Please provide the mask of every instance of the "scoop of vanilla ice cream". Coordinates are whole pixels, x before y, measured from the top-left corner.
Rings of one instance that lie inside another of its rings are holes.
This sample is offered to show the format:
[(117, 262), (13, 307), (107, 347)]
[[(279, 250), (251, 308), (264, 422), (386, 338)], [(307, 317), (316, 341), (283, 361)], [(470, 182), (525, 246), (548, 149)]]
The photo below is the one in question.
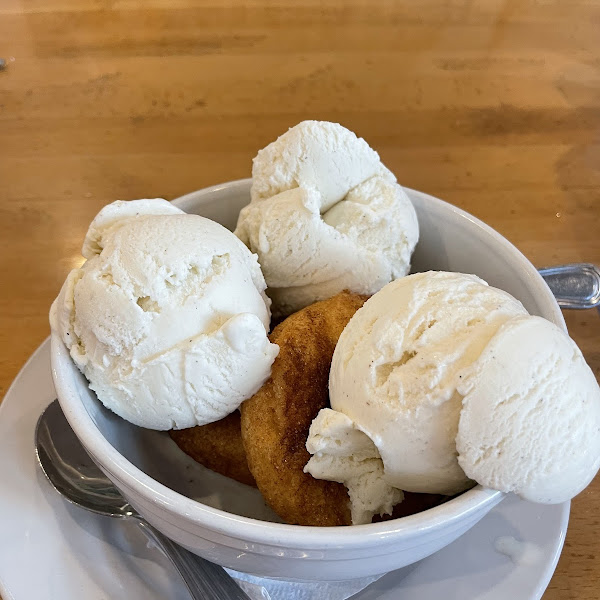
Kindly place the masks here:
[(405, 275), (409, 271), (411, 255), (418, 240), (418, 224), (415, 211), (407, 195), (392, 175), (380, 162), (377, 154), (351, 132), (336, 124), (310, 121), (293, 128), (257, 155), (253, 171), (252, 202), (241, 210), (235, 234), (258, 256), (266, 280), (275, 315), (286, 315), (312, 303), (332, 296), (345, 289), (364, 294), (373, 294), (391, 280)]
[(158, 198), (156, 199), (144, 199), (128, 201), (116, 201), (103, 207), (93, 220), (88, 229), (82, 248), (82, 256), (86, 259), (100, 253), (103, 247), (103, 238), (111, 229), (125, 223), (127, 218), (142, 215), (161, 215), (184, 214), (181, 210), (166, 200)]
[(185, 428), (218, 420), (234, 410), (257, 390), (268, 377), (279, 347), (268, 342), (269, 301), (264, 292), (266, 286), (255, 256), (232, 234), (220, 225), (202, 217), (185, 214), (161, 200), (111, 205), (101, 211), (86, 239), (88, 259), (81, 268), (71, 272), (51, 310), (51, 327), (60, 334), (74, 361), (88, 379), (91, 387), (106, 406), (132, 423), (152, 429)]
[(380, 161), (379, 155), (362, 138), (358, 138), (353, 132), (336, 123), (322, 121), (306, 120), (291, 128), (276, 140), (260, 151), (253, 160), (251, 198), (254, 202), (268, 199), (284, 191), (299, 187), (319, 191), (321, 198), (320, 208), (323, 213), (336, 203), (344, 198), (350, 189), (374, 175), (379, 175), (391, 181), (395, 181), (395, 177)]
[(600, 468), (600, 389), (594, 375), (574, 342), (555, 325), (539, 317), (527, 316), (515, 318), (502, 325), (478, 359), (463, 371), (458, 390), (464, 397), (456, 441), (459, 463), (467, 475), (481, 484), (505, 492), (514, 492), (525, 499), (545, 503), (559, 503), (569, 500), (586, 487)]
[(359, 430), (367, 434), (375, 444), (383, 462), (386, 482), (391, 486), (405, 491), (453, 495), (472, 484), (459, 465), (455, 441), (463, 397), (458, 391), (462, 369), (475, 361), (501, 326), (513, 316), (527, 314), (521, 303), (505, 292), (491, 287), (475, 276), (456, 273), (428, 272), (408, 276), (390, 283), (366, 302), (355, 314), (342, 333), (334, 352), (330, 375), (330, 394), (331, 408), (348, 416)]
[(268, 292), (274, 303), (276, 314), (288, 314), (319, 300), (329, 298), (345, 288), (363, 294), (372, 294), (394, 278), (405, 275), (409, 267), (411, 254), (418, 237), (418, 225), (413, 207), (400, 186), (377, 176), (359, 185), (348, 193), (346, 197), (322, 216), (320, 212), (320, 194), (313, 189), (297, 188), (283, 192), (267, 201), (250, 204), (242, 210), (236, 233), (259, 257), (262, 269), (268, 279)]
[(344, 414), (330, 409), (322, 409), (312, 423), (306, 445), (308, 451), (313, 455), (303, 470), (316, 478), (342, 483), (347, 487), (350, 501), (352, 524), (370, 523), (374, 515), (391, 514), (394, 506), (403, 500), (403, 492), (390, 486), (385, 480), (382, 460), (377, 449), (369, 437), (358, 429), (352, 421)]

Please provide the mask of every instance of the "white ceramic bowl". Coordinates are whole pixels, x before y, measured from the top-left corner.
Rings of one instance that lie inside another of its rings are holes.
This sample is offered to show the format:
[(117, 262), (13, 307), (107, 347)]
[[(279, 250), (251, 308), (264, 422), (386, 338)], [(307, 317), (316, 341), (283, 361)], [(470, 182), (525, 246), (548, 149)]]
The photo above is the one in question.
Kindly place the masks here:
[[(210, 472), (182, 454), (166, 434), (135, 427), (104, 408), (89, 389), (86, 381), (74, 365), (59, 337), (52, 334), (52, 371), (60, 404), (73, 429), (94, 460), (144, 517), (165, 534), (199, 555), (227, 567), (261, 576), (313, 580), (341, 580), (382, 573), (414, 563), (447, 545), (469, 529), (502, 499), (502, 494), (478, 486), (445, 504), (415, 515), (387, 522), (351, 527), (321, 528), (284, 525), (265, 505), (257, 491)], [(413, 271), (444, 270), (473, 273), (520, 299), (530, 313), (542, 316), (564, 328), (564, 320), (551, 292), (530, 262), (502, 236), (472, 216), (440, 200), (419, 192), (407, 190), (417, 210), (422, 236), (413, 259)], [(240, 208), (249, 201), (250, 180), (240, 180), (194, 192), (175, 201), (184, 211), (204, 215), (233, 229)]]

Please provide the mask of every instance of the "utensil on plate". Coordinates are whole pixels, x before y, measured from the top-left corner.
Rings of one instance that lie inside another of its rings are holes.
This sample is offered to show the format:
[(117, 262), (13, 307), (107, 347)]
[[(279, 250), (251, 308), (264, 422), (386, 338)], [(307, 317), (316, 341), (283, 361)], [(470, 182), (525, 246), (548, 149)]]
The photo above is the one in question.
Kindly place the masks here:
[(98, 514), (115, 518), (130, 518), (137, 522), (146, 535), (163, 550), (183, 579), (194, 600), (250, 600), (248, 596), (222, 568), (190, 552), (176, 544), (159, 532), (141, 517), (91, 459), (73, 432), (66, 419), (56, 399), (40, 415), (35, 432), (35, 446), (37, 459), (42, 470), (54, 488), (71, 503)]

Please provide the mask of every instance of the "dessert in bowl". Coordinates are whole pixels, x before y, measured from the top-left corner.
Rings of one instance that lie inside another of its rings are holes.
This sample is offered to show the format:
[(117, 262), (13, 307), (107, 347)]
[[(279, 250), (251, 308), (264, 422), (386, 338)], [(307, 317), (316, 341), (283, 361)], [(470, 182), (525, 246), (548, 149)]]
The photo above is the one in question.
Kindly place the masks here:
[[(401, 519), (348, 527), (321, 528), (285, 524), (265, 506), (258, 491), (205, 470), (179, 451), (165, 433), (140, 428), (116, 416), (101, 404), (72, 360), (59, 335), (52, 332), (52, 370), (61, 407), (75, 432), (94, 460), (143, 516), (165, 534), (192, 551), (221, 565), (260, 576), (313, 580), (341, 580), (383, 573), (418, 561), (450, 543), (475, 524), (502, 499), (503, 494), (479, 485), (436, 507)], [(407, 190), (419, 218), (420, 238), (412, 262), (413, 272), (440, 270), (473, 273), (520, 300), (530, 314), (542, 316), (564, 329), (564, 320), (552, 294), (531, 263), (508, 241), (482, 222), (453, 206), (423, 193)], [(177, 199), (173, 203), (186, 212), (205, 216), (231, 229), (235, 227), (240, 209), (249, 203), (251, 180), (241, 180), (214, 186)]]
[(582, 491), (600, 467), (600, 388), (575, 343), (568, 337), (558, 305), (535, 268), (504, 238), (470, 215), (431, 196), (402, 188), (367, 143), (340, 125), (306, 120), (257, 153), (252, 179), (223, 184), (187, 195), (171, 203), (161, 199), (111, 203), (102, 209), (90, 226), (81, 251), (87, 262), (70, 273), (50, 312), (53, 374), (61, 407), (85, 448), (135, 508), (157, 529), (194, 552), (221, 565), (260, 576), (307, 580), (340, 580), (375, 575), (416, 562), (458, 538), (511, 491), (533, 502), (559, 503)]

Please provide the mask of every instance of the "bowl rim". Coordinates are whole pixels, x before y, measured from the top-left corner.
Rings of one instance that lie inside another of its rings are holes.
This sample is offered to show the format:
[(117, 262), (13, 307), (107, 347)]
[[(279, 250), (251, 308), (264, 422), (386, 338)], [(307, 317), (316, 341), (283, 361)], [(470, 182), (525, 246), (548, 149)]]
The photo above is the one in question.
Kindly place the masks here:
[[(407, 539), (450, 526), (480, 512), (483, 507), (491, 507), (501, 501), (505, 494), (479, 485), (440, 505), (419, 513), (393, 520), (354, 526), (317, 527), (274, 523), (238, 515), (205, 505), (173, 490), (144, 473), (114, 448), (97, 427), (81, 401), (75, 387), (70, 384), (74, 374), (67, 365), (71, 362), (70, 355), (57, 332), (51, 331), (51, 369), (60, 405), (69, 423), (86, 449), (120, 484), (148, 502), (189, 523), (232, 537), (262, 544), (292, 548), (311, 548), (328, 549), (342, 546), (346, 549), (367, 547), (402, 538)], [(417, 197), (422, 201), (440, 206), (460, 218), (464, 218), (493, 238), (523, 266), (533, 290), (546, 296), (549, 312), (553, 314), (551, 320), (566, 330), (563, 316), (550, 290), (533, 265), (515, 246), (488, 225), (461, 209), (429, 194), (408, 188), (404, 188), (411, 197)], [(179, 206), (195, 200), (207, 200), (218, 191), (249, 191), (251, 179), (240, 179), (204, 188), (177, 198), (173, 202)]]

